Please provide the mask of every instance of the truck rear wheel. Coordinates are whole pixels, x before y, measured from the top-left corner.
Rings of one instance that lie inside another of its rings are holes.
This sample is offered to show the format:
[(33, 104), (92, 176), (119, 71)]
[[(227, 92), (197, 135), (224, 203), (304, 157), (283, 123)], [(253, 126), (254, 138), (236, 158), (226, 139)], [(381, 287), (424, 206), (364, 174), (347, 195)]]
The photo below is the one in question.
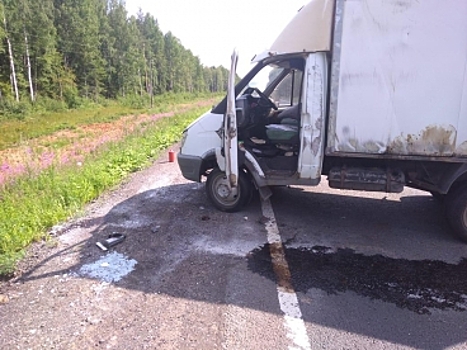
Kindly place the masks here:
[(235, 212), (241, 210), (251, 199), (253, 191), (252, 184), (247, 174), (240, 170), (238, 185), (236, 194), (233, 194), (228, 185), (228, 180), (224, 172), (217, 168), (214, 168), (207, 177), (206, 186), (207, 195), (208, 197), (215, 207), (222, 211), (229, 212)]
[(455, 234), (462, 240), (467, 243), (467, 184), (456, 187), (447, 195), (446, 202), (446, 212), (447, 218)]

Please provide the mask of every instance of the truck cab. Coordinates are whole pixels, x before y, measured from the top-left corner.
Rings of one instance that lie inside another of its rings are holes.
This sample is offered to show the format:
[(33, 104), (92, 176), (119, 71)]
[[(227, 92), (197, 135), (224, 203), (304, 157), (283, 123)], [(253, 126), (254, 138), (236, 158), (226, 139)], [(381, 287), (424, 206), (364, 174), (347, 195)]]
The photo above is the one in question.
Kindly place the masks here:
[[(268, 186), (275, 185), (298, 184), (316, 185), (320, 182), (324, 140), (319, 136), (324, 134), (324, 117), (326, 101), (326, 77), (327, 62), (326, 53), (306, 54), (299, 54), (279, 56), (261, 60), (235, 87), (235, 98), (236, 140), (238, 164), (245, 174), (240, 173), (239, 180), (246, 187), (243, 191), (251, 192), (251, 180), (244, 181), (240, 178), (253, 177), (256, 187), (260, 189), (264, 197), (270, 196)], [(221, 173), (225, 172), (225, 164), (232, 160), (226, 160), (223, 141), (223, 126), (227, 108), (227, 97), (215, 107), (190, 126), (185, 131), (178, 159), (183, 175), (194, 181), (200, 181), (200, 176), (207, 175), (211, 169), (218, 168)], [(235, 198), (225, 197), (235, 201), (235, 205), (231, 206), (220, 198), (219, 191), (227, 194), (229, 186), (222, 192), (222, 180), (218, 179), (219, 184), (210, 196), (221, 210), (238, 210), (244, 203), (237, 194)], [(321, 86), (317, 86), (316, 74), (322, 75)], [(306, 74), (308, 65), (314, 75)], [(197, 151), (199, 143), (204, 146)]]

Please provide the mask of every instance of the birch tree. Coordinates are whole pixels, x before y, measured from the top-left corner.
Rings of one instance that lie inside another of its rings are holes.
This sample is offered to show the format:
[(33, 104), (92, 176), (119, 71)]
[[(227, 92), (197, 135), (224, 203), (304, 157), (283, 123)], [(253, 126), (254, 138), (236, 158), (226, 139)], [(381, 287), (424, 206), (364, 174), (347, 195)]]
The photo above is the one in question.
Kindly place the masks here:
[(5, 35), (6, 42), (7, 42), (9, 58), (10, 68), (10, 78), (12, 89), (14, 93), (15, 99), (18, 103), (19, 101), (19, 95), (18, 88), (17, 79), (14, 60), (12, 45), (10, 40), (10, 36), (8, 35), (7, 22), (4, 6), (2, 5), (3, 18)]

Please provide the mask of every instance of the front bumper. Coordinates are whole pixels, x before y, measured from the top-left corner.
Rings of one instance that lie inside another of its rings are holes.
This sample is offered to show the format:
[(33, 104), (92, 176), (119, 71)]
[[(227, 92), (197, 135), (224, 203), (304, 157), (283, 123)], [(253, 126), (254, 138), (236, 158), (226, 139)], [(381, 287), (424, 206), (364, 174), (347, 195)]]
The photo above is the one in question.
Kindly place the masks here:
[(196, 182), (200, 182), (201, 178), (200, 171), (202, 164), (203, 160), (201, 157), (186, 155), (179, 153), (177, 157), (178, 163), (183, 176), (187, 179)]

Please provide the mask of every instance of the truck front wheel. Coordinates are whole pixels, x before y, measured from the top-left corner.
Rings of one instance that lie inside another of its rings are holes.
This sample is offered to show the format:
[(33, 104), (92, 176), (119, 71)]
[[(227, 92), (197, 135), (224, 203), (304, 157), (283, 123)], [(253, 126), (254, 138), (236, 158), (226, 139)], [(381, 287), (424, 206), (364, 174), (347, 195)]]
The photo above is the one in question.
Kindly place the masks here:
[(235, 212), (240, 210), (243, 206), (247, 204), (251, 198), (253, 187), (252, 189), (252, 184), (247, 174), (240, 170), (237, 190), (235, 194), (231, 191), (228, 184), (228, 180), (224, 172), (217, 168), (214, 168), (207, 177), (206, 186), (207, 195), (208, 197), (215, 207), (222, 211), (229, 212)]
[(455, 234), (462, 240), (467, 243), (467, 184), (463, 184), (465, 185), (454, 188), (447, 196), (446, 201), (446, 214), (449, 222)]

